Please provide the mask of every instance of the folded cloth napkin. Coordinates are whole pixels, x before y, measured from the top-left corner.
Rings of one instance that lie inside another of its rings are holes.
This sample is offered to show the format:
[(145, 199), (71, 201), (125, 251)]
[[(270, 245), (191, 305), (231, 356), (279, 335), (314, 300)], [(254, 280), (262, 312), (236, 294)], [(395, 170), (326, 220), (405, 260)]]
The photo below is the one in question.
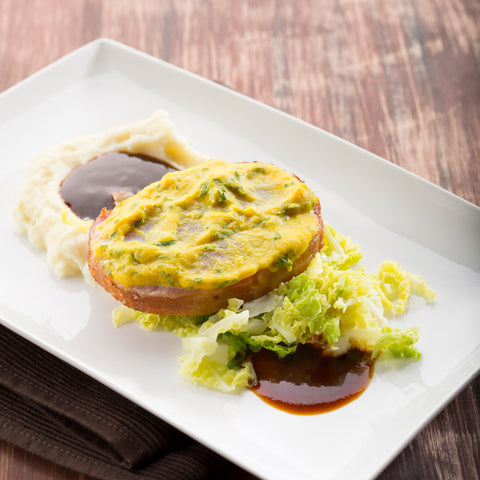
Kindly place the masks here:
[(174, 480), (189, 480), (221, 478), (229, 463), (224, 459), (171, 426), (103, 385), (4, 327), (0, 324), (0, 438), (70, 469), (101, 479), (136, 480), (151, 479)]

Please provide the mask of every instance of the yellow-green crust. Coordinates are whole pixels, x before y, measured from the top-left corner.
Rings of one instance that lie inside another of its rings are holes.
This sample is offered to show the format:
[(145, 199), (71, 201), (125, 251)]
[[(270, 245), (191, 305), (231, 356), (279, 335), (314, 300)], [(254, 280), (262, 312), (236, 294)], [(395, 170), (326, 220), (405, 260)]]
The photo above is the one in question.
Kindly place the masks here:
[(293, 263), (305, 251), (319, 227), (319, 217), (314, 211), (319, 199), (308, 187), (294, 176), (273, 165), (257, 163), (230, 163), (220, 160), (211, 160), (183, 171), (169, 173), (160, 180), (120, 203), (105, 220), (98, 224), (90, 240), (91, 255), (102, 267), (114, 282), (125, 287), (154, 285), (190, 289), (215, 289), (232, 285), (263, 270), (291, 269)]

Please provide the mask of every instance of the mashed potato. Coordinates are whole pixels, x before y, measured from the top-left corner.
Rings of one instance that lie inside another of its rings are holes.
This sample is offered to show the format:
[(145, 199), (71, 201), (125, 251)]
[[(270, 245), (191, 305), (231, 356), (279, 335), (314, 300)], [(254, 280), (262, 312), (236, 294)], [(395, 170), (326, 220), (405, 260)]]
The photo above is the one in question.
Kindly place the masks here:
[(175, 133), (174, 126), (166, 112), (159, 110), (146, 119), (102, 133), (83, 137), (50, 149), (34, 158), (19, 192), (14, 214), (19, 230), (26, 235), (35, 246), (46, 250), (48, 262), (59, 277), (74, 275), (81, 272), (87, 279), (91, 279), (87, 263), (87, 254), (88, 232), (92, 221), (83, 220), (76, 216), (64, 202), (59, 192), (62, 181), (74, 168), (98, 156), (115, 152), (143, 155), (163, 160), (175, 167), (181, 169), (192, 166), (207, 159), (190, 147), (186, 141)]

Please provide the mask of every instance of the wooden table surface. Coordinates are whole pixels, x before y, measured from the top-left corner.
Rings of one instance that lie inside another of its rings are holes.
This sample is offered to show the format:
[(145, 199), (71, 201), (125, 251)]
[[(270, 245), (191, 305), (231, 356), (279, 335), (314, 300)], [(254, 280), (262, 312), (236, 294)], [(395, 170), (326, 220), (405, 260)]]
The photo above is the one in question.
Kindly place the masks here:
[[(480, 2), (476, 0), (268, 0), (264, 1), (212, 0), (42, 0), (0, 0), (0, 92), (60, 57), (88, 42), (102, 36), (117, 40), (222, 84), (291, 114), (369, 150), (480, 206)], [(480, 425), (479, 412), (480, 382), (478, 377), (460, 393), (410, 444), (378, 478), (383, 479), (474, 479), (480, 476)], [(77, 480), (87, 478), (47, 462), (4, 442), (0, 442), (0, 480), (22, 479)], [(253, 478), (236, 469), (231, 478)]]

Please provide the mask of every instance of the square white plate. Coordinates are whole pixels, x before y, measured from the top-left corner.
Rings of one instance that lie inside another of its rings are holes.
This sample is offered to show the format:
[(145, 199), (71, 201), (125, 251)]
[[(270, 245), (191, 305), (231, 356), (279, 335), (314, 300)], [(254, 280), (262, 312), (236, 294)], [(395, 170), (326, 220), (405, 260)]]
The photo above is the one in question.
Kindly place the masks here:
[[(60, 60), (0, 95), (0, 206), (0, 248), (3, 253), (0, 280), (0, 319), (4, 324), (97, 379), (258, 476), (270, 479), (370, 478), (378, 474), (428, 420), (479, 370), (480, 362), (480, 209), (357, 147), (298, 120), (220, 86), (117, 43), (102, 38)], [(180, 132), (189, 137), (196, 148), (210, 156), (233, 161), (271, 161), (299, 175), (318, 193), (326, 220), (363, 247), (364, 263), (370, 270), (387, 258), (398, 261), (405, 269), (423, 275), (438, 294), (434, 307), (415, 299), (407, 316), (397, 321), (401, 326), (420, 325), (422, 361), (413, 363), (405, 362), (390, 369), (378, 363), (371, 385), (359, 399), (338, 410), (317, 416), (296, 416), (271, 408), (250, 392), (231, 396), (192, 386), (179, 377), (177, 358), (182, 352), (179, 339), (168, 332), (149, 333), (134, 324), (113, 328), (110, 313), (115, 304), (103, 290), (89, 287), (79, 278), (59, 280), (48, 269), (44, 254), (15, 232), (11, 214), (17, 190), (32, 156), (47, 147), (147, 116), (158, 107), (169, 111)]]

